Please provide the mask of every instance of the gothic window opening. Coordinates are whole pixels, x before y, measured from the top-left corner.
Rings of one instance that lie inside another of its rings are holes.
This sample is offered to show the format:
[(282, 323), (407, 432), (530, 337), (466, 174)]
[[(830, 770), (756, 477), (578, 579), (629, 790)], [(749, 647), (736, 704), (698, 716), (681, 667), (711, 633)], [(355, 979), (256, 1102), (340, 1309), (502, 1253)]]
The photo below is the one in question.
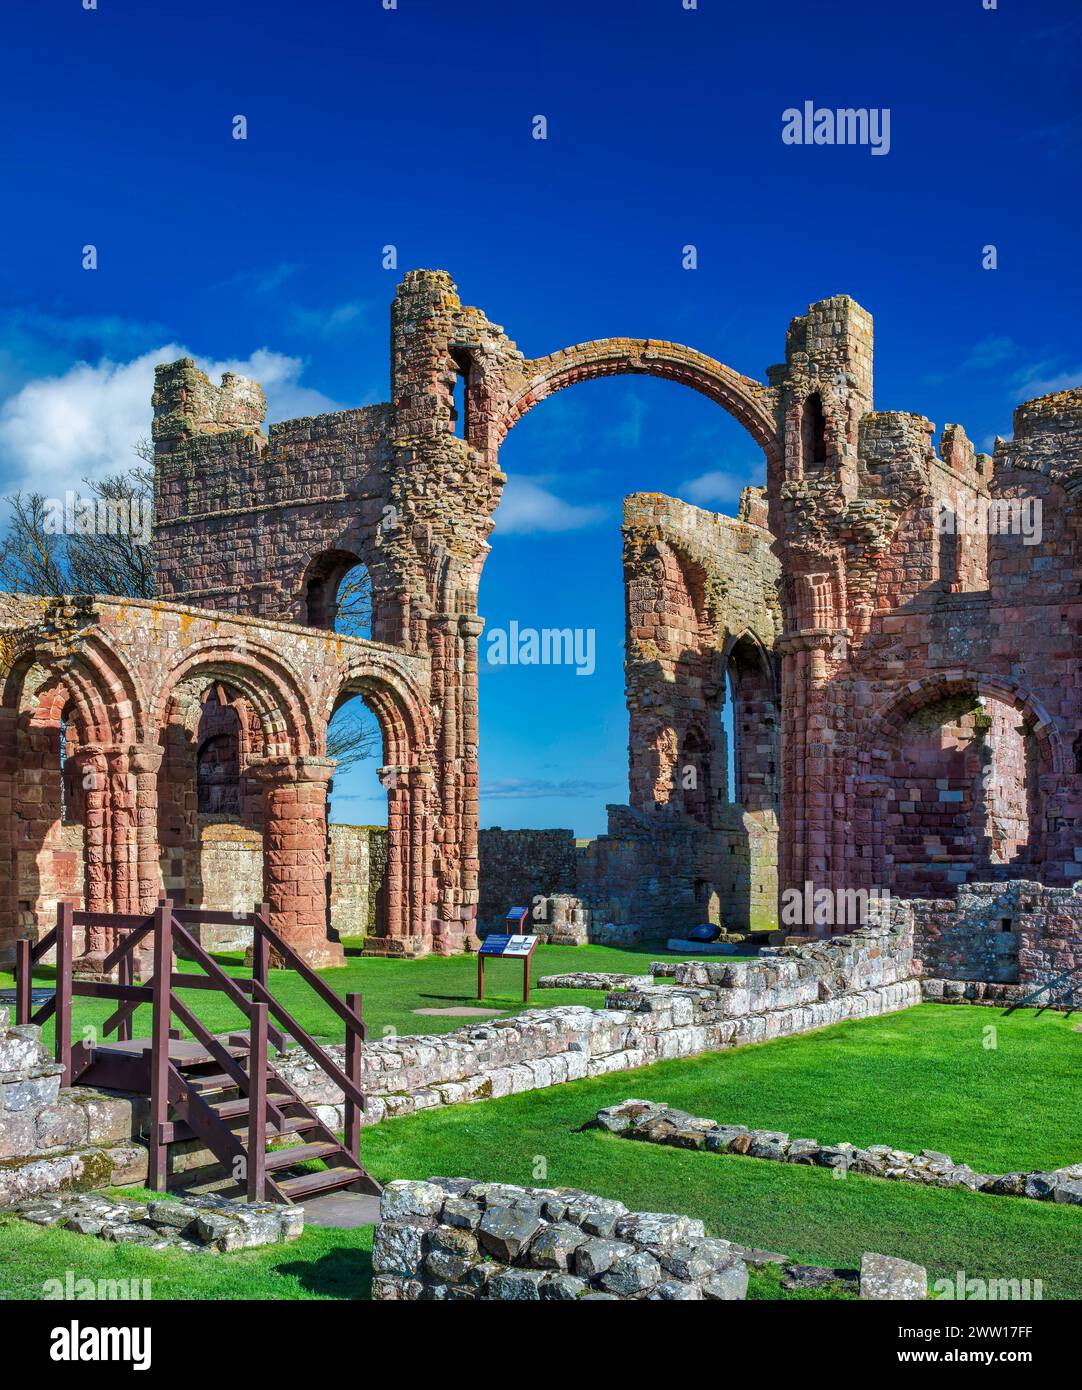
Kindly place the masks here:
[(372, 590), (368, 569), (353, 553), (333, 549), (318, 556), (310, 564), (303, 590), (302, 618), (305, 625), (339, 633), (344, 636), (370, 638), (372, 629)]
[(825, 464), (827, 460), (826, 433), (825, 415), (821, 396), (819, 392), (812, 392), (805, 401), (802, 416), (802, 461), (805, 468)]

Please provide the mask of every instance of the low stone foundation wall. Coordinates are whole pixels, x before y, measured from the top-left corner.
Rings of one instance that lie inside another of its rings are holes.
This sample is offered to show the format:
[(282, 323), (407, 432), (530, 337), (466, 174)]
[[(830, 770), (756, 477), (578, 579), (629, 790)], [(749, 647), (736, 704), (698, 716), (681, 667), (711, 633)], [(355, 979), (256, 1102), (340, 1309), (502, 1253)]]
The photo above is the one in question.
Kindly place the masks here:
[(1023, 1007), (1069, 1012), (1077, 1010), (1082, 1002), (1082, 990), (1066, 981), (1046, 989), (1037, 986), (977, 981), (962, 981), (924, 977), (921, 981), (923, 999), (928, 1002), (947, 1004), (969, 1004), (1004, 1009)]
[(702, 1221), (684, 1215), (630, 1212), (621, 1202), (566, 1188), (538, 1189), (461, 1179), (433, 1178), (426, 1182), (396, 1180), (384, 1190), (373, 1246), (373, 1300), (386, 1301), (743, 1301), (748, 1291), (749, 1265), (780, 1264), (785, 1289), (814, 1289), (870, 1299), (922, 1299), (928, 1295), (925, 1268), (875, 1253), (864, 1253), (859, 1272), (795, 1264), (782, 1255), (707, 1236)]
[(601, 1127), (631, 1139), (680, 1148), (733, 1154), (800, 1165), (827, 1167), (868, 1176), (977, 1191), (1000, 1196), (1019, 1196), (1071, 1205), (1082, 1205), (1082, 1163), (1054, 1170), (1022, 1171), (992, 1175), (978, 1173), (965, 1163), (957, 1163), (946, 1153), (923, 1149), (919, 1155), (881, 1143), (860, 1147), (846, 1141), (825, 1145), (808, 1138), (791, 1139), (788, 1133), (755, 1129), (738, 1124), (724, 1124), (691, 1115), (661, 1103), (631, 1099), (597, 1112), (596, 1121)]
[[(634, 1069), (668, 1058), (685, 1057), (800, 1033), (849, 1019), (870, 1017), (911, 1007), (921, 1001), (920, 982), (912, 977), (911, 939), (904, 929), (876, 927), (821, 943), (775, 949), (754, 962), (676, 963), (673, 985), (647, 984), (609, 994), (604, 1009), (569, 1006), (533, 1011), (435, 1036), (408, 1036), (372, 1042), (363, 1050), (361, 1083), (370, 1100), (365, 1123), (443, 1105), (495, 1098), (589, 1077)], [(273, 1060), (273, 1065), (328, 1122), (341, 1128), (343, 1097), (326, 1076), (302, 1053), (295, 1051)], [(327, 1049), (341, 1062), (342, 1047)]]
[(614, 972), (592, 972), (584, 971), (556, 975), (544, 976), (537, 980), (535, 987), (539, 989), (592, 989), (609, 991), (652, 986), (654, 982), (652, 975), (637, 975)]
[(434, 1179), (429, 1182), (393, 1182), (385, 1189), (373, 1246), (373, 1299), (387, 1301), (439, 1300), (558, 1301), (605, 1300), (698, 1301), (738, 1301), (746, 1298), (748, 1267), (727, 1241), (707, 1239), (702, 1222), (685, 1216), (628, 1212), (624, 1204), (569, 1189), (533, 1189), (461, 1179)]
[(59, 1228), (119, 1244), (135, 1245), (154, 1250), (175, 1250), (187, 1253), (223, 1253), (292, 1241), (304, 1233), (304, 1212), (300, 1206), (260, 1202), (252, 1203), (216, 1196), (187, 1195), (181, 1200), (139, 1201), (96, 1194), (65, 1193), (58, 1196), (27, 1200), (10, 1209), (10, 1214), (36, 1225)]

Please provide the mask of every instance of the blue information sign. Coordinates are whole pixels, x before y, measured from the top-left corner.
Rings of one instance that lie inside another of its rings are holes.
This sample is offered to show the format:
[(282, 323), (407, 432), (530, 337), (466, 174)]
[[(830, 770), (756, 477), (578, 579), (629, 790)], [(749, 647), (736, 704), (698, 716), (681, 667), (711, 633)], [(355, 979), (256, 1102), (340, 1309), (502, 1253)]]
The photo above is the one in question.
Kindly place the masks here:
[[(529, 1002), (529, 986), (530, 958), (539, 940), (537, 935), (491, 933), (482, 941), (478, 953), (478, 987), (477, 996), (479, 1000), (484, 998), (484, 958), (489, 957), (497, 957), (507, 959), (521, 959), (524, 968), (523, 983), (523, 994), (524, 1002)], [(527, 909), (522, 909), (524, 916)]]

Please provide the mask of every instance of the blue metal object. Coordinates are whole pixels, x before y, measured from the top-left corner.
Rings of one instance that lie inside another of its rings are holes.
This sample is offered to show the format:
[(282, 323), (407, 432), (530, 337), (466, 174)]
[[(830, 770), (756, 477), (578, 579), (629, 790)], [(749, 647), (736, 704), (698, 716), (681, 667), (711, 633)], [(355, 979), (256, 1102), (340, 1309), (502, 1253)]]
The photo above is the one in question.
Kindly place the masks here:
[(721, 934), (721, 928), (713, 924), (705, 923), (695, 927), (687, 933), (687, 939), (693, 941), (707, 943), (715, 942)]

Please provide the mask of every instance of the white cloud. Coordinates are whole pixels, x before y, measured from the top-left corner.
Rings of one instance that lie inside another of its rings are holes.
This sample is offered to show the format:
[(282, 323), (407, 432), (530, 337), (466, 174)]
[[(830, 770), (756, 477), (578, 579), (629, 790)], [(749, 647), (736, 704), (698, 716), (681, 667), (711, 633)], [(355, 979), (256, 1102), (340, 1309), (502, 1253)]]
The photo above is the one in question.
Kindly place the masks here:
[(1017, 356), (1020, 350), (1018, 344), (1008, 336), (991, 336), (983, 339), (975, 344), (962, 364), (962, 370), (972, 370), (989, 369), (1002, 364)]
[(1082, 386), (1082, 363), (1071, 370), (1059, 371), (1054, 370), (1051, 363), (1043, 362), (1034, 365), (1025, 372), (1018, 375), (1013, 382), (1019, 400), (1026, 400)]
[(748, 469), (740, 473), (731, 473), (721, 470), (712, 470), (680, 483), (677, 493), (679, 497), (699, 506), (707, 506), (713, 503), (721, 504), (738, 502), (743, 488), (753, 484), (762, 470), (757, 467)]
[(0, 406), (0, 474), (7, 489), (30, 489), (52, 496), (78, 485), (86, 477), (94, 478), (129, 467), (135, 460), (133, 444), (150, 436), (154, 365), (190, 355), (215, 383), (227, 371), (260, 381), (268, 396), (268, 419), (274, 421), (342, 408), (323, 394), (300, 383), (304, 361), (262, 347), (244, 360), (215, 361), (198, 356), (179, 344), (169, 343), (123, 363), (104, 358), (94, 364), (81, 362), (56, 375), (38, 377), (26, 383)]
[(543, 532), (562, 532), (580, 529), (599, 523), (607, 515), (605, 507), (590, 505), (584, 506), (567, 502), (532, 478), (511, 477), (506, 485), (496, 516), (496, 532), (501, 535)]
[(317, 333), (327, 338), (352, 325), (363, 326), (368, 320), (370, 305), (363, 301), (348, 301), (328, 309), (313, 309), (296, 305), (291, 312), (292, 327), (295, 331), (310, 334)]

